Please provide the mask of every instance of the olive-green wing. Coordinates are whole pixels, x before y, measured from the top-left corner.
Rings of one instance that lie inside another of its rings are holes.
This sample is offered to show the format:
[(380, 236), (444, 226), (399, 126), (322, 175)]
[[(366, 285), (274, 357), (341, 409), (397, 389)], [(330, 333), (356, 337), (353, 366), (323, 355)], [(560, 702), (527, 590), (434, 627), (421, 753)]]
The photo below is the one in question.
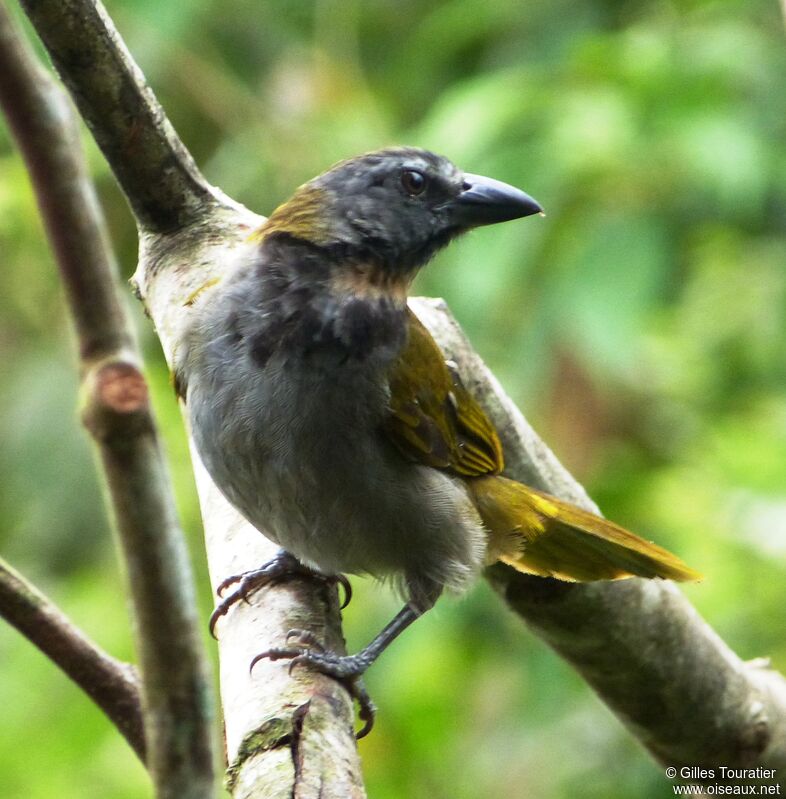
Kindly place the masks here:
[(389, 415), (385, 423), (385, 431), (392, 442), (403, 455), (411, 460), (464, 476), (474, 476), (499, 473), (503, 467), (502, 449), (496, 431), (482, 409), (462, 384), (457, 372), (446, 364), (443, 354), (425, 327), (410, 310), (407, 344), (388, 375), (391, 394)]

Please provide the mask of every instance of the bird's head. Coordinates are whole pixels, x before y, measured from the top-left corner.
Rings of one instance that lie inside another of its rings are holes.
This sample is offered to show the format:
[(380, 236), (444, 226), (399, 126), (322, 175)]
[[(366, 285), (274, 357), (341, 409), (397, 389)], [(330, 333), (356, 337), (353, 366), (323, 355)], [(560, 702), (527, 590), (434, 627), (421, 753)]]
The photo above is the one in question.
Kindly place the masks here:
[(344, 262), (366, 264), (394, 279), (411, 275), (454, 237), (471, 228), (510, 220), (541, 212), (541, 206), (524, 192), (499, 181), (463, 172), (447, 159), (425, 150), (410, 148), (395, 148), (377, 151), (344, 161), (299, 188), (291, 198), (276, 209), (259, 231), (259, 237), (288, 237), (322, 249)]

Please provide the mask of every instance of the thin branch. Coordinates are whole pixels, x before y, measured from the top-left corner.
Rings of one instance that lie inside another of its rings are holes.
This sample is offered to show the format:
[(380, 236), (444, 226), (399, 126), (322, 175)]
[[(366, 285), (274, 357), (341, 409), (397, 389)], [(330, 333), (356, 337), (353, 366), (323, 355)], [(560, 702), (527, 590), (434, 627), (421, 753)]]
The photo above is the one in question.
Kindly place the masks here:
[(171, 125), (100, 2), (76, 0), (20, 0), (46, 47), (54, 65), (68, 88), (129, 201), (139, 225), (148, 230), (164, 232), (192, 223), (215, 203), (227, 201), (207, 183)]
[(0, 615), (36, 646), (90, 697), (115, 725), (142, 761), (145, 761), (145, 746), (139, 682), (136, 670), (132, 665), (114, 659), (83, 634), (48, 598), (0, 558)]
[[(80, 311), (74, 315), (82, 358), (99, 358), (113, 351), (130, 346), (131, 338), (127, 325), (117, 322), (123, 319), (123, 312), (111, 274), (114, 267), (102, 225), (96, 222), (99, 213), (93, 189), (85, 177), (81, 162), (72, 155), (73, 148), (80, 146), (73, 112), (64, 94), (34, 61), (31, 53), (27, 51), (5, 8), (0, 6), (0, 103), (28, 167), (62, 275), (70, 306), (79, 303)], [(84, 268), (84, 262), (96, 265), (93, 269)]]
[(148, 762), (159, 796), (191, 799), (213, 795), (213, 719), (208, 672), (198, 633), (192, 576), (183, 539), (176, 517), (169, 478), (159, 448), (147, 392), (127, 315), (119, 298), (114, 265), (94, 191), (86, 171), (72, 108), (17, 33), (4, 7), (0, 6), (0, 99), (32, 177), (47, 232), (53, 244), (79, 338), (85, 404), (82, 417), (98, 445), (127, 568), (134, 609), (141, 666)]
[[(495, 566), (487, 576), (512, 609), (578, 671), (659, 761), (674, 765), (724, 765), (735, 768), (756, 765), (777, 770), (778, 780), (786, 777), (786, 679), (755, 661), (752, 665), (741, 661), (705, 622), (672, 582), (637, 580), (576, 585), (522, 575), (507, 567)], [(457, 363), (465, 383), (486, 408), (501, 435), (507, 462), (506, 474), (597, 513), (597, 507), (536, 434), (473, 349), (442, 301), (417, 299), (411, 304), (450, 358)]]

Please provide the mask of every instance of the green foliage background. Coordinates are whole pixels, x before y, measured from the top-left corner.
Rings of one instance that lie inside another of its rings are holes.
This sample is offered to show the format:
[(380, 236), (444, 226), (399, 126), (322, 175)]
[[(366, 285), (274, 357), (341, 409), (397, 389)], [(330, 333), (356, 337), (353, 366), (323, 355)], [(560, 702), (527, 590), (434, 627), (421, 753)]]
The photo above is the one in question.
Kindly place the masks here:
[[(267, 213), (298, 184), (343, 157), (390, 143), (410, 143), (443, 152), (467, 169), (518, 184), (540, 200), (549, 215), (474, 233), (441, 256), (419, 279), (418, 292), (443, 296), (520, 406), (609, 516), (673, 549), (708, 577), (685, 591), (702, 613), (743, 658), (767, 655), (786, 671), (786, 568), (786, 39), (776, 0), (613, 1), (609, 0), (292, 2), (112, 0), (108, 8), (183, 138), (211, 180), (255, 210)], [(370, 796), (460, 799), (483, 797), (662, 797), (671, 792), (665, 777), (584, 684), (505, 610), (484, 584), (464, 600), (444, 600), (385, 656), (367, 679), (381, 710), (375, 734), (361, 743)], [(61, 294), (21, 161), (0, 128), (0, 552), (54, 597), (93, 637), (119, 657), (134, 658), (123, 586), (89, 446), (78, 424), (74, 355)], [(0, 797), (133, 799), (150, 795), (143, 769), (100, 713), (27, 642), (0, 624)], [(153, 333), (131, 296), (196, 568), (204, 619), (211, 608), (195, 498), (179, 415)], [(132, 219), (100, 156), (85, 136), (124, 278), (134, 270), (136, 242)], [(355, 579), (358, 597), (345, 615), (350, 646), (362, 645), (397, 606), (393, 596)]]

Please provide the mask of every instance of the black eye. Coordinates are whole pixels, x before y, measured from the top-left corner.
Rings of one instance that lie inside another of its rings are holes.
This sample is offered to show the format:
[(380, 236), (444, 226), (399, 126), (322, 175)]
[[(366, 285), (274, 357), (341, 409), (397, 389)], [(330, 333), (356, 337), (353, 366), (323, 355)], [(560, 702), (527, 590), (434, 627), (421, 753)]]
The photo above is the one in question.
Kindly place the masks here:
[(427, 185), (428, 180), (421, 172), (414, 170), (404, 170), (401, 175), (401, 182), (404, 189), (411, 195), (415, 196), (423, 193)]

